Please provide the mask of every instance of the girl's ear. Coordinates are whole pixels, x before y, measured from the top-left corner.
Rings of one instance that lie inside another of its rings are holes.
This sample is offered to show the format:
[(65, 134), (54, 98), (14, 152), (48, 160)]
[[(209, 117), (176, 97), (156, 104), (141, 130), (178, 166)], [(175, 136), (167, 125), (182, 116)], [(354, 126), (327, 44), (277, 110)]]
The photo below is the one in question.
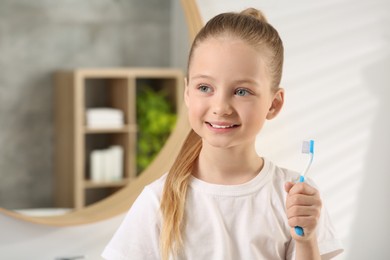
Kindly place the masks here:
[(187, 109), (189, 105), (189, 95), (188, 80), (186, 76), (184, 79), (185, 90), (184, 88), (184, 99)]
[(282, 108), (284, 103), (284, 89), (280, 88), (274, 93), (273, 99), (267, 115), (266, 117), (269, 121), (270, 120), (274, 118), (278, 115)]

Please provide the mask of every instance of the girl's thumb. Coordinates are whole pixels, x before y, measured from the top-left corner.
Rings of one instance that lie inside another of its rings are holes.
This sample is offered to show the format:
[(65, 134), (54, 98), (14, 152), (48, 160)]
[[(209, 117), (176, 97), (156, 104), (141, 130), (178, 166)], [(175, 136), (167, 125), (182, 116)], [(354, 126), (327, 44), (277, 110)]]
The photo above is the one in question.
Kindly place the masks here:
[(292, 182), (286, 182), (285, 185), (285, 191), (288, 193), (294, 185), (294, 183)]

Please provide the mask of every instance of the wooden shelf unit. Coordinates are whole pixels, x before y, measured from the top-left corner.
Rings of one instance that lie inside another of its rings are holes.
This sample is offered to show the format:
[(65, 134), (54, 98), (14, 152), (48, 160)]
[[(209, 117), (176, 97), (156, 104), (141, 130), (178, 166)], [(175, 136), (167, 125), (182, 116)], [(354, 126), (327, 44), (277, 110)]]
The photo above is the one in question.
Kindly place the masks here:
[[(105, 197), (122, 188), (135, 178), (137, 173), (136, 165), (137, 131), (136, 104), (136, 89), (146, 82), (153, 88), (166, 88), (169, 93), (169, 100), (173, 105), (176, 112), (178, 113), (182, 103), (184, 87), (183, 73), (179, 70), (162, 68), (131, 68), (127, 69), (79, 69), (68, 71), (60, 71), (55, 74), (55, 137), (55, 200), (56, 206), (80, 209)], [(89, 154), (94, 149), (100, 149), (111, 145), (120, 145), (124, 151), (123, 179), (115, 182), (94, 182), (89, 179)], [(124, 126), (119, 128), (90, 128), (86, 126), (86, 109), (93, 107), (110, 107), (119, 109), (124, 112)]]

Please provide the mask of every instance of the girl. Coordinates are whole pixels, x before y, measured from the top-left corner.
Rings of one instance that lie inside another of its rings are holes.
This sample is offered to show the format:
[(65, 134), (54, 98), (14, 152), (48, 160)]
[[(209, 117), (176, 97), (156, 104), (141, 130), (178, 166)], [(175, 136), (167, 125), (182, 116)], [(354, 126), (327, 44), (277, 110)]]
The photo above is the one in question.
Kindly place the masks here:
[[(270, 161), (257, 155), (255, 148), (255, 140), (265, 121), (275, 118), (283, 106), (284, 90), (279, 87), (282, 72), (283, 56), (283, 44), (277, 32), (266, 20), (259, 10), (247, 9), (240, 13), (223, 13), (211, 19), (195, 38), (189, 55), (185, 94), (185, 103), (188, 108), (189, 120), (192, 129), (169, 173), (146, 187), (131, 208), (124, 221), (103, 253), (105, 259), (219, 259), (223, 260), (280, 259), (311, 259), (330, 258), (342, 251), (326, 211), (322, 209), (319, 193), (310, 180), (306, 183), (294, 183), (300, 174), (276, 166)], [(304, 235), (299, 237), (294, 230), (295, 225), (303, 227)]]

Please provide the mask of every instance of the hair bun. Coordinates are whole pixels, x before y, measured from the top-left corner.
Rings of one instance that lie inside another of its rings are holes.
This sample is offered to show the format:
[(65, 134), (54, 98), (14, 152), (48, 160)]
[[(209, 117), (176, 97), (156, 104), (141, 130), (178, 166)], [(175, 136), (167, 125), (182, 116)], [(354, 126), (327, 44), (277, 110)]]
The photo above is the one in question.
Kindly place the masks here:
[(268, 21), (264, 14), (260, 10), (253, 8), (247, 8), (241, 12), (241, 14), (253, 17), (259, 20), (260, 21), (268, 23)]

